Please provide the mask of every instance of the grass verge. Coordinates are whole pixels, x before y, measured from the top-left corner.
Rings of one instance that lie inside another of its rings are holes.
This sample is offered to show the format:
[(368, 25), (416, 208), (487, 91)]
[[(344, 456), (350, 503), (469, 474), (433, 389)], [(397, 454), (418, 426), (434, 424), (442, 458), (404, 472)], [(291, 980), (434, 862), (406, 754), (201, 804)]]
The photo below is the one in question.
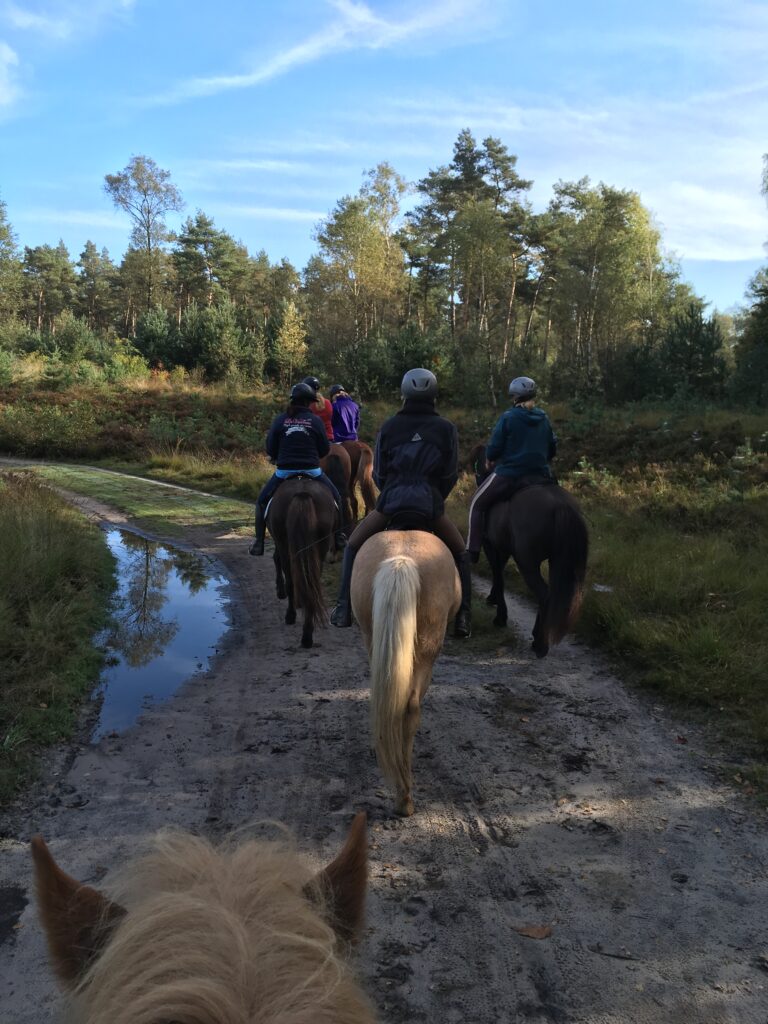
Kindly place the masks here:
[(93, 635), (107, 622), (109, 602), (114, 583), (114, 563), (100, 530), (45, 486), (27, 474), (10, 473), (0, 477), (0, 713), (0, 803), (6, 803), (33, 772), (39, 749), (71, 735), (83, 695), (95, 684), (103, 656), (93, 645)]
[(160, 537), (180, 537), (187, 530), (197, 527), (204, 527), (222, 532), (241, 531), (245, 534), (252, 526), (253, 512), (246, 502), (231, 498), (204, 494), (108, 470), (74, 466), (37, 466), (29, 468), (42, 479), (54, 485), (96, 499), (128, 515), (138, 527)]

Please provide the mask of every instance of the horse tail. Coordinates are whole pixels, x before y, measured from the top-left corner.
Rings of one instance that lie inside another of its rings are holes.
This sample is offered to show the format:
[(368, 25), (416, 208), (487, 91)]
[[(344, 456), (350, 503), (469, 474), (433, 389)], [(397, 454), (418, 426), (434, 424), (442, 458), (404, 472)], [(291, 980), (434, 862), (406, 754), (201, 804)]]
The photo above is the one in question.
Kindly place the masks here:
[(320, 538), (320, 527), (314, 500), (308, 492), (298, 492), (288, 506), (286, 521), (286, 531), (288, 539), (295, 606), (323, 622), (327, 621), (327, 612), (321, 580), (321, 557), (318, 542)]
[(376, 505), (376, 496), (372, 474), (373, 468), (373, 453), (368, 445), (362, 444), (361, 446), (356, 479), (361, 491), (366, 512), (367, 513), (374, 509)]
[(420, 577), (416, 562), (409, 556), (398, 555), (387, 559), (378, 568), (373, 582), (372, 605), (372, 630), (370, 654), (371, 696), (371, 731), (379, 765), (384, 776), (398, 788), (407, 789), (410, 785), (404, 754), (404, 721), (411, 691), (417, 632), (417, 612), (420, 589)]
[(582, 515), (572, 504), (564, 502), (556, 507), (554, 514), (552, 549), (549, 560), (549, 595), (546, 628), (551, 644), (559, 643), (575, 621), (582, 603), (589, 543), (587, 527)]

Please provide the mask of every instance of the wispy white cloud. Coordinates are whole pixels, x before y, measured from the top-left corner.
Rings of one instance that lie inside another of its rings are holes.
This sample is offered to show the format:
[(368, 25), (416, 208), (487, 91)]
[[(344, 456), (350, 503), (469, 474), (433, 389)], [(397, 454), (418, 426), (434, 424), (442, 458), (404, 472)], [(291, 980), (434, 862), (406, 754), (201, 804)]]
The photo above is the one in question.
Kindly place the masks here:
[(20, 95), (20, 89), (18, 85), (16, 74), (19, 63), (18, 54), (8, 45), (0, 40), (0, 110), (10, 108)]
[(204, 159), (181, 165), (180, 169), (189, 176), (200, 175), (208, 175), (212, 173), (236, 174), (256, 172), (262, 172), (295, 175), (301, 175), (312, 172), (313, 166), (306, 162), (284, 159), (237, 157), (239, 158)]
[(67, 0), (48, 0), (44, 2), (21, 5), (10, 1), (0, 6), (0, 22), (12, 29), (59, 42), (94, 34), (107, 21), (123, 16), (133, 8), (135, 0)]
[(377, 122), (384, 132), (410, 132), (423, 143), (431, 144), (435, 155), (431, 163), (446, 162), (455, 133), (468, 126), (479, 140), (488, 134), (501, 137), (519, 157), (519, 172), (535, 181), (530, 197), (538, 210), (551, 198), (551, 186), (560, 178), (572, 180), (585, 176), (637, 192), (659, 221), (665, 246), (687, 259), (758, 260), (764, 257), (764, 243), (768, 235), (768, 211), (759, 190), (763, 154), (768, 148), (763, 127), (768, 119), (768, 83), (754, 82), (744, 103), (729, 89), (651, 102), (644, 96), (604, 96), (578, 106), (538, 94), (530, 103), (505, 101), (497, 96), (458, 97), (445, 93), (383, 100), (380, 104), (345, 115), (350, 123), (368, 127)]
[(362, 0), (328, 0), (329, 6), (336, 10), (337, 18), (317, 32), (266, 59), (259, 65), (241, 73), (192, 78), (179, 83), (165, 92), (145, 99), (146, 105), (169, 105), (191, 99), (215, 95), (226, 91), (254, 87), (286, 73), (295, 68), (344, 51), (389, 49), (413, 39), (426, 37), (435, 38), (435, 34), (447, 29), (475, 25), (486, 18), (489, 5), (477, 0), (422, 0), (419, 6), (401, 4), (388, 19), (378, 15)]
[(316, 222), (324, 218), (327, 213), (296, 208), (285, 207), (258, 206), (234, 204), (220, 204), (215, 208), (217, 213), (267, 221)]
[(124, 228), (128, 220), (118, 214), (105, 213), (97, 210), (62, 209), (42, 207), (29, 207), (14, 213), (14, 222), (50, 225), (54, 227), (61, 225), (100, 228)]

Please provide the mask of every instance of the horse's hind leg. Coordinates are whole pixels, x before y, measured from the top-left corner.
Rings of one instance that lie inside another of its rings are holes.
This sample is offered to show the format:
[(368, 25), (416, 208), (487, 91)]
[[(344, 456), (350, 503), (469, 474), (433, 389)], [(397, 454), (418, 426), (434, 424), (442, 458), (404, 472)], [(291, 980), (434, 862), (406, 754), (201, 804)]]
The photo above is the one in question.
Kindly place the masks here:
[(305, 648), (311, 648), (313, 645), (314, 619), (314, 615), (313, 611), (309, 609), (305, 609), (301, 640), (301, 646)]
[(414, 812), (414, 805), (412, 795), (412, 760), (414, 740), (420, 723), (420, 702), (417, 692), (412, 692), (404, 715), (402, 732), (403, 740), (403, 756), (404, 774), (399, 784), (395, 808), (396, 814), (403, 816), (411, 816)]
[(276, 592), (278, 599), (283, 600), (287, 596), (284, 576), (278, 552), (276, 547), (273, 557), (276, 573)]
[(496, 549), (489, 544), (484, 544), (485, 552), (492, 570), (492, 584), (487, 600), (488, 605), (495, 606), (497, 610), (493, 622), (496, 627), (506, 627), (508, 616), (504, 588), (504, 570), (506, 561)]
[(297, 615), (296, 612), (293, 581), (291, 575), (290, 570), (287, 565), (284, 569), (285, 583), (285, 588), (287, 593), (288, 603), (285, 615), (285, 623), (289, 625), (295, 624)]
[(549, 597), (549, 588), (540, 571), (540, 565), (527, 565), (518, 563), (518, 567), (526, 583), (538, 601), (538, 610), (532, 633), (532, 647), (538, 658), (543, 658), (549, 652), (549, 638), (547, 626), (547, 609)]

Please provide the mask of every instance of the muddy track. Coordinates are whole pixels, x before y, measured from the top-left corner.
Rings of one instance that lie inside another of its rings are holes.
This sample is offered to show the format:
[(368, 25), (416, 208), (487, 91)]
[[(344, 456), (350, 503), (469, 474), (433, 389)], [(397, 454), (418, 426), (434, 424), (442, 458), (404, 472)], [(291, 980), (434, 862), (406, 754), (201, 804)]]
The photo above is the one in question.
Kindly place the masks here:
[[(624, 689), (592, 651), (568, 642), (539, 662), (522, 645), (493, 657), (441, 657), (424, 707), (415, 760), (417, 814), (406, 822), (395, 818), (368, 744), (366, 663), (358, 631), (323, 630), (313, 650), (299, 648), (299, 626), (285, 627), (274, 593), (271, 559), (249, 559), (242, 538), (194, 531), (187, 540), (223, 565), (231, 582), (232, 628), (212, 670), (189, 681), (173, 699), (151, 710), (126, 734), (52, 755), (45, 781), (5, 817), (1, 840), (0, 907), (8, 910), (0, 953), (0, 1020), (21, 1024), (57, 1019), (59, 1005), (31, 904), (19, 913), (29, 895), (28, 837), (40, 830), (68, 870), (92, 884), (130, 854), (137, 839), (168, 823), (216, 836), (258, 820), (283, 820), (318, 861), (332, 856), (355, 809), (368, 810), (372, 845), (367, 931), (356, 964), (384, 1022), (588, 1022), (592, 1024), (764, 1024), (768, 1018), (768, 846), (764, 821), (717, 780), (696, 733)], [(516, 604), (512, 618), (530, 629), (531, 612)], [(531, 927), (552, 929), (543, 939), (515, 930)]]

